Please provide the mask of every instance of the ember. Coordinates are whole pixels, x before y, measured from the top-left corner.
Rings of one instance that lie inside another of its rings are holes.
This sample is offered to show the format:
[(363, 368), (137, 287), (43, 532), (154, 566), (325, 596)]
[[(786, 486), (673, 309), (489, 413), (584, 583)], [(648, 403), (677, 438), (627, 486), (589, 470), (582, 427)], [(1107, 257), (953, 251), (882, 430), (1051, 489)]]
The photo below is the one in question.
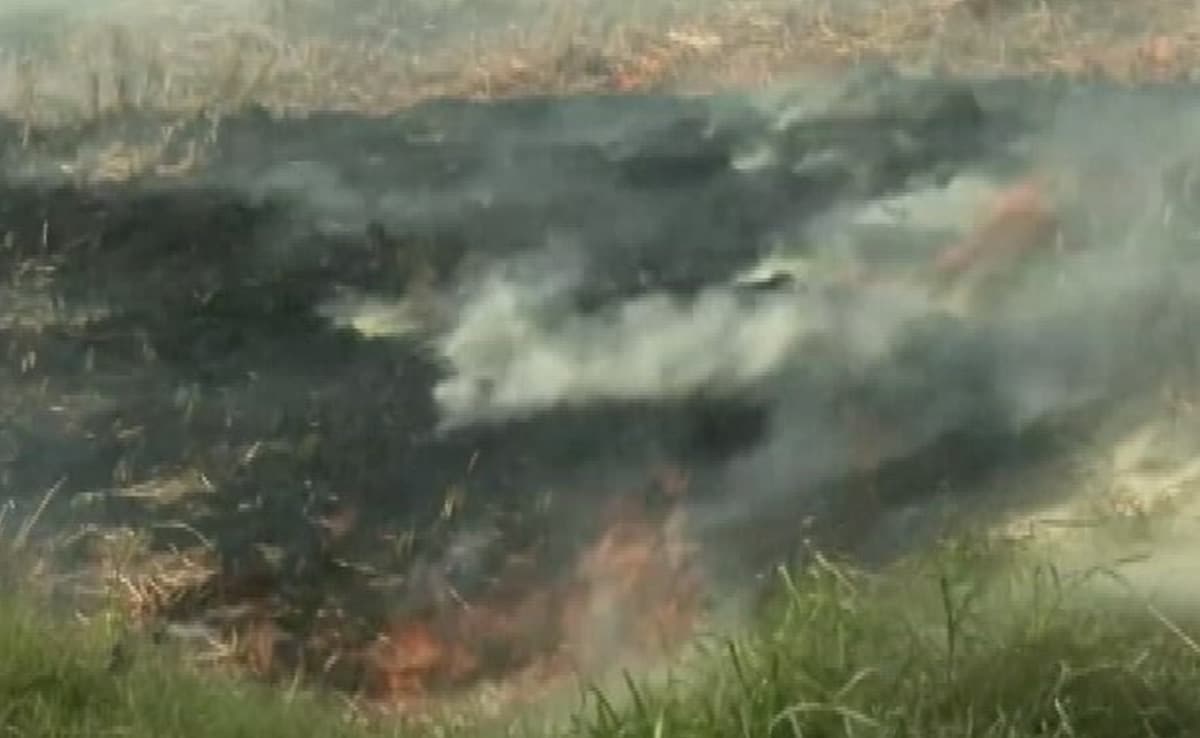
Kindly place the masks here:
[(552, 582), (522, 581), (522, 566), (511, 565), (493, 590), (502, 594), (475, 602), (461, 601), (452, 609), (393, 621), (369, 648), (366, 653), (368, 692), (377, 699), (404, 704), (487, 681), (513, 679), (534, 691), (577, 673), (595, 673), (637, 655), (668, 655), (693, 634), (701, 609), (701, 583), (692, 547), (686, 540), (686, 522), (680, 502), (687, 480), (676, 472), (665, 473), (651, 496), (622, 495), (613, 502), (601, 533), (582, 552), (567, 577)]
[(422, 696), (435, 687), (456, 683), (479, 669), (479, 661), (455, 633), (438, 634), (432, 623), (416, 621), (395, 624), (388, 633), (383, 634), (367, 655), (374, 670), (372, 687), (376, 695), (394, 697), (411, 697)]
[(1060, 235), (1060, 220), (1043, 182), (1031, 176), (1001, 191), (966, 238), (941, 253), (934, 263), (935, 280), (945, 285), (957, 285), (968, 292), (978, 292), (977, 298), (994, 294), (1005, 276), (1016, 272), (1028, 257), (1054, 246)]

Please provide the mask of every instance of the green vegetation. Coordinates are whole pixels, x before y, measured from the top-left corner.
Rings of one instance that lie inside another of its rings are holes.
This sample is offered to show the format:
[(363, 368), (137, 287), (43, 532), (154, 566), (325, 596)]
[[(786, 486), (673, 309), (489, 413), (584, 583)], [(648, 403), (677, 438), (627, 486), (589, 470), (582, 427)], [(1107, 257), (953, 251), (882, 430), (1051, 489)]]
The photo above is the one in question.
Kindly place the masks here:
[(1200, 724), (1200, 649), (1187, 633), (1200, 631), (1200, 618), (1170, 616), (1130, 596), (1120, 605), (1100, 594), (1099, 584), (1114, 580), (1105, 570), (1061, 572), (1011, 545), (951, 546), (876, 575), (820, 561), (781, 579), (778, 598), (758, 624), (732, 639), (713, 639), (677, 667), (673, 676), (645, 683), (631, 679), (614, 691), (590, 691), (583, 709), (556, 727), (529, 728), (537, 719), (525, 714), (521, 726), (486, 730), (439, 723), (404, 727), (395, 720), (370, 726), (349, 720), (346, 705), (293, 690), (272, 689), (186, 667), (163, 647), (120, 648), (120, 626), (102, 619), (65, 626), (25, 603), (5, 599), (0, 612), (0, 731), (11, 736), (163, 736), (570, 735), (591, 738), (690, 736), (848, 736), (981, 737), (1191, 735)]
[(312, 698), (286, 699), (286, 694), (266, 687), (194, 672), (165, 654), (146, 654), (147, 644), (131, 650), (123, 644), (112, 622), (71, 623), (49, 622), (43, 613), (27, 604), (6, 599), (0, 611), (0, 733), (13, 736), (155, 736), (352, 736), (365, 735), (346, 720), (336, 704), (323, 704)]

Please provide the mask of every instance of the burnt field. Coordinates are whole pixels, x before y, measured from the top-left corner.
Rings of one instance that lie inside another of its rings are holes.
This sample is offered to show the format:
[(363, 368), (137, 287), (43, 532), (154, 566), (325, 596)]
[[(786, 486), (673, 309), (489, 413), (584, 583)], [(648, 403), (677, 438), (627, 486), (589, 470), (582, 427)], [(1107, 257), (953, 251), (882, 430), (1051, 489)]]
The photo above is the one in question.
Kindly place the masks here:
[[(309, 670), (344, 688), (406, 698), (517, 674), (534, 680), (591, 667), (622, 645), (643, 651), (685, 638), (708, 611), (706, 600), (815, 545), (872, 561), (907, 549), (926, 529), (895, 527), (903, 513), (1028, 501), (983, 494), (989, 478), (1062, 454), (1114, 407), (1191, 368), (1192, 171), (1185, 145), (1109, 146), (1106, 131), (1064, 138), (1060, 123), (1097, 100), (1114, 110), (1187, 112), (1178, 89), (1125, 92), (1012, 82), (969, 84), (866, 76), (826, 88), (730, 97), (592, 96), (481, 102), (432, 101), (383, 119), (333, 113), (278, 119), (256, 110), (184, 119), (129, 114), (53, 130), (0, 121), (0, 255), (6, 280), (0, 288), (0, 476), (3, 494), (27, 513), (49, 498), (41, 519), (59, 560), (98, 576), (152, 622), (203, 623), (217, 639), (237, 632), (236, 659), (269, 676)], [(1021, 210), (994, 249), (1036, 248), (973, 285), (966, 309), (949, 298), (971, 269), (941, 267), (998, 191), (1049, 168), (1047, 209)]]

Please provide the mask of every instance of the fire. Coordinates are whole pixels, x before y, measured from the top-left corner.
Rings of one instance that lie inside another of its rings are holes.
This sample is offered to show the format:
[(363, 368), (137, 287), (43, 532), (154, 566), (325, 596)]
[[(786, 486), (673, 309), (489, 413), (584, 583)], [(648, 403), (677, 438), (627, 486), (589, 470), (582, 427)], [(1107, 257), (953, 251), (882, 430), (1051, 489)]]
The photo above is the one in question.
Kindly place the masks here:
[(680, 504), (687, 479), (676, 472), (663, 473), (652, 495), (624, 495), (613, 502), (600, 534), (583, 550), (567, 576), (546, 583), (530, 577), (518, 557), (507, 569), (493, 596), (476, 602), (458, 601), (451, 609), (404, 617), (392, 622), (366, 651), (368, 691), (374, 698), (404, 705), (493, 680), (522, 685), (527, 692), (547, 687), (573, 674), (596, 672), (631, 657), (669, 653), (693, 633), (701, 610), (701, 585), (694, 549), (687, 541), (685, 514)]
[(700, 583), (693, 565), (694, 553), (683, 534), (681, 515), (677, 509), (660, 522), (653, 523), (640, 516), (622, 518), (613, 523), (580, 560), (576, 579), (564, 606), (562, 624), (566, 645), (584, 668), (600, 666), (605, 654), (621, 647), (631, 647), (643, 652), (661, 648), (671, 649), (691, 631), (699, 604)]
[(1058, 220), (1043, 183), (1033, 177), (1021, 181), (999, 193), (975, 228), (964, 241), (945, 251), (937, 260), (935, 271), (947, 276), (956, 276), (974, 267), (1010, 256), (1017, 257), (1046, 244), (1054, 238), (1058, 228)]
[(478, 658), (470, 652), (463, 642), (449, 633), (438, 633), (433, 623), (421, 621), (410, 621), (396, 624), (375, 643), (369, 656), (377, 668), (377, 689), (388, 695), (418, 697), (426, 695), (431, 689), (453, 685), (476, 671), (479, 666)]
[[(593, 674), (636, 658), (670, 653), (692, 637), (703, 613), (704, 585), (684, 503), (690, 480), (676, 468), (659, 470), (650, 489), (614, 496), (591, 535), (583, 541), (566, 567), (548, 566), (547, 556), (525, 541), (492, 555), (506, 558), (479, 591), (463, 594), (447, 576), (413, 577), (417, 597), (402, 596), (392, 604), (421, 607), (379, 618), (373, 605), (362, 619), (348, 617), (362, 582), (355, 579), (310, 621), (288, 616), (278, 577), (251, 571), (244, 576), (214, 574), (193, 588), (205, 596), (176, 599), (250, 609), (220, 632), (236, 631), (235, 661), (265, 679), (292, 674), (307, 667), (346, 690), (360, 690), (378, 702), (406, 707), (489, 684), (520, 700), (578, 673)], [(950, 283), (969, 281), (974, 271), (1002, 275), (1025, 257), (1045, 249), (1057, 237), (1058, 217), (1040, 181), (1028, 179), (1001, 193), (966, 239), (944, 252), (931, 270)], [(852, 444), (854, 487), (842, 499), (840, 521), (865, 533), (881, 512), (873, 474), (896, 444), (885, 422), (850, 398), (842, 420)], [(334, 551), (341, 542), (371, 533), (353, 506), (317, 520), (324, 547)], [(856, 284), (863, 284), (873, 276), (864, 273)]]

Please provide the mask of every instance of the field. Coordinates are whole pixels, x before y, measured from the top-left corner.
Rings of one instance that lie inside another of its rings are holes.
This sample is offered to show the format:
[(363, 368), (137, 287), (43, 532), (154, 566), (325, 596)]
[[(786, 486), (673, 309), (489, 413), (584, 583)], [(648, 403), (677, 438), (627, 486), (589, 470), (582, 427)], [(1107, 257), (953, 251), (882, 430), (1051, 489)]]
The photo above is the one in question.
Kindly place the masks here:
[(1196, 234), (1196, 12), (1180, 3), (953, 1), (680, 4), (438, 0), (103, 2), (87, 8), (0, 2), (0, 484), (5, 596), (0, 620), (0, 725), (9, 735), (1186, 736), (1199, 724), (1197, 618), (1190, 574), (1196, 482)]
[(526, 93), (759, 87), (863, 63), (888, 62), (919, 73), (946, 69), (969, 75), (1061, 75), (1074, 78), (1102, 77), (1123, 80), (1188, 80), (1197, 55), (1195, 15), (1186, 3), (1158, 0), (1133, 6), (1118, 1), (910, 0), (900, 3), (756, 0), (700, 3), (640, 2), (619, 10), (595, 0), (489, 2), (353, 0), (333, 10), (319, 0), (249, 3), (197, 0), (181, 5), (109, 0), (84, 13), (63, 14), (51, 3), (16, 5), (6, 18), (8, 55), (1, 90), (11, 106), (48, 115), (92, 114), (128, 105), (189, 110), (255, 101), (276, 110), (330, 109), (385, 112), (434, 96), (492, 97)]
[(301, 687), (275, 690), (179, 665), (176, 654), (122, 640), (119, 627), (98, 621), (85, 626), (49, 624), (44, 615), (7, 600), (1, 619), (6, 657), (0, 680), (6, 730), (12, 735), (395, 736), (506, 735), (650, 736), (807, 735), (906, 736), (1190, 735), (1198, 715), (1194, 694), (1200, 674), (1194, 620), (1168, 614), (1146, 602), (1104, 588), (1113, 572), (1095, 569), (1060, 569), (1040, 561), (1023, 547), (949, 547), (904, 564), (879, 578), (823, 562), (782, 579), (774, 610), (751, 629), (731, 639), (705, 643), (670, 675), (637, 675), (604, 691), (588, 691), (516, 717), (489, 718), (478, 706), (406, 719), (372, 715)]

